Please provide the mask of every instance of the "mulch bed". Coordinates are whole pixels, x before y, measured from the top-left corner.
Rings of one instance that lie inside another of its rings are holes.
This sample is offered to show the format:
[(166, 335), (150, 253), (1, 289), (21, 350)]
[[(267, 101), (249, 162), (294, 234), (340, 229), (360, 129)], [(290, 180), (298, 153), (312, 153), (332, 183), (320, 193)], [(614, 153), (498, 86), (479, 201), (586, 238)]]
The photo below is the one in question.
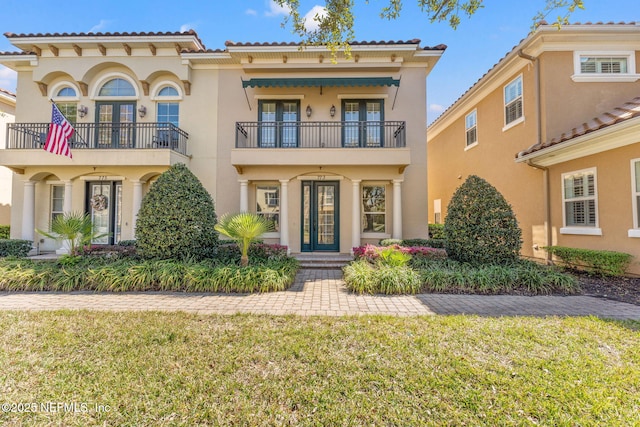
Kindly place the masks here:
[(585, 273), (575, 272), (574, 275), (578, 278), (583, 295), (601, 297), (633, 304), (640, 305), (640, 277), (614, 277), (612, 278), (589, 275)]

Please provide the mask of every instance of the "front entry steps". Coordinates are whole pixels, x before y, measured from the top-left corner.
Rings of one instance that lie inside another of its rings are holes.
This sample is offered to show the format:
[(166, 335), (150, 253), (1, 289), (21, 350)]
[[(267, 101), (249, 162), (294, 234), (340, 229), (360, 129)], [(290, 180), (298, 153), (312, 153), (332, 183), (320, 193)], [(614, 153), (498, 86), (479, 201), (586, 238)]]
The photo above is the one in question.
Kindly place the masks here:
[(307, 252), (305, 253), (295, 253), (291, 255), (298, 260), (302, 269), (340, 269), (353, 260), (353, 256), (348, 254), (342, 254), (333, 252), (329, 253), (321, 252)]

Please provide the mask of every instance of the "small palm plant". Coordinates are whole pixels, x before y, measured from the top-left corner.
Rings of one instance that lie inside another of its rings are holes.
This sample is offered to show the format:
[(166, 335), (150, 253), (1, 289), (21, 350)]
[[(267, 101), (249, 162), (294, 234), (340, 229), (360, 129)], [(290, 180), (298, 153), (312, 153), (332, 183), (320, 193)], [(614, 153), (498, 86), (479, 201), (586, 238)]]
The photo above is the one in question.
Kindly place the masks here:
[(274, 223), (255, 213), (244, 212), (232, 214), (226, 214), (219, 218), (218, 223), (214, 226), (215, 230), (235, 241), (241, 252), (241, 266), (248, 266), (248, 252), (250, 244), (263, 234), (274, 230)]
[(43, 236), (54, 239), (58, 241), (64, 241), (68, 243), (70, 255), (77, 255), (79, 248), (90, 244), (92, 240), (101, 238), (107, 236), (109, 233), (98, 233), (93, 226), (89, 213), (73, 212), (69, 212), (55, 217), (51, 224), (51, 229), (49, 233), (38, 229), (36, 231)]

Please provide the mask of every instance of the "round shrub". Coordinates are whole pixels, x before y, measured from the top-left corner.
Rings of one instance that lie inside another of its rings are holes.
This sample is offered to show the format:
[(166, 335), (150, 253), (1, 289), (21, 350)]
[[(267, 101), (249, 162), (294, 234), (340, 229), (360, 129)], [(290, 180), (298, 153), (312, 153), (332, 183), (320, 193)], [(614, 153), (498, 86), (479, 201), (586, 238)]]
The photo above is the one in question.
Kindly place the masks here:
[(511, 207), (497, 189), (480, 177), (472, 175), (456, 190), (449, 204), (444, 229), (447, 253), (453, 259), (474, 264), (502, 264), (511, 262), (518, 259), (522, 243), (521, 232), (515, 216)]
[(214, 256), (218, 245), (217, 233), (214, 229), (217, 219), (212, 198), (194, 174), (183, 164), (176, 164), (161, 175), (145, 196), (138, 214), (136, 229), (136, 245), (141, 256), (156, 259), (190, 259), (199, 260)]

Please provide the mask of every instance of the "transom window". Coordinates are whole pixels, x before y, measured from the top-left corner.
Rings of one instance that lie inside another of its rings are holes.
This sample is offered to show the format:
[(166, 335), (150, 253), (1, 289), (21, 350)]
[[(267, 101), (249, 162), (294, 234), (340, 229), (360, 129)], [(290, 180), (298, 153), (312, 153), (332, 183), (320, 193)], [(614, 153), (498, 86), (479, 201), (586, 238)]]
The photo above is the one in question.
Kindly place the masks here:
[(467, 148), (477, 143), (477, 111), (475, 110), (468, 114), (465, 118), (466, 145)]
[(269, 221), (273, 222), (275, 231), (279, 232), (280, 228), (279, 225), (280, 203), (280, 187), (277, 185), (256, 185), (256, 213)]
[(131, 84), (127, 81), (121, 78), (115, 78), (110, 80), (101, 87), (99, 92), (99, 96), (108, 96), (112, 97), (129, 96), (135, 96), (136, 94), (135, 90)]
[(574, 73), (571, 77), (573, 81), (580, 82), (633, 82), (638, 80), (640, 76), (636, 74), (636, 59), (634, 51), (601, 50), (603, 51), (574, 51)]
[(584, 56), (580, 56), (580, 73), (594, 73), (603, 74), (614, 73), (616, 74), (627, 73), (627, 57), (606, 57)]
[(58, 97), (76, 97), (77, 95), (75, 89), (74, 89), (70, 87), (65, 87), (61, 89), (60, 89), (56, 95)]
[(523, 99), (522, 76), (518, 76), (514, 81), (505, 86), (504, 91), (505, 119), (505, 126), (514, 123), (523, 117)]
[(565, 215), (564, 222), (566, 227), (597, 227), (598, 220), (597, 215), (596, 176), (595, 169), (563, 174), (563, 191), (564, 211)]
[(367, 233), (386, 233), (386, 194), (384, 185), (363, 185), (362, 190), (362, 232)]
[(159, 91), (157, 96), (161, 97), (178, 96), (180, 96), (178, 92), (174, 87), (170, 86), (166, 86)]

